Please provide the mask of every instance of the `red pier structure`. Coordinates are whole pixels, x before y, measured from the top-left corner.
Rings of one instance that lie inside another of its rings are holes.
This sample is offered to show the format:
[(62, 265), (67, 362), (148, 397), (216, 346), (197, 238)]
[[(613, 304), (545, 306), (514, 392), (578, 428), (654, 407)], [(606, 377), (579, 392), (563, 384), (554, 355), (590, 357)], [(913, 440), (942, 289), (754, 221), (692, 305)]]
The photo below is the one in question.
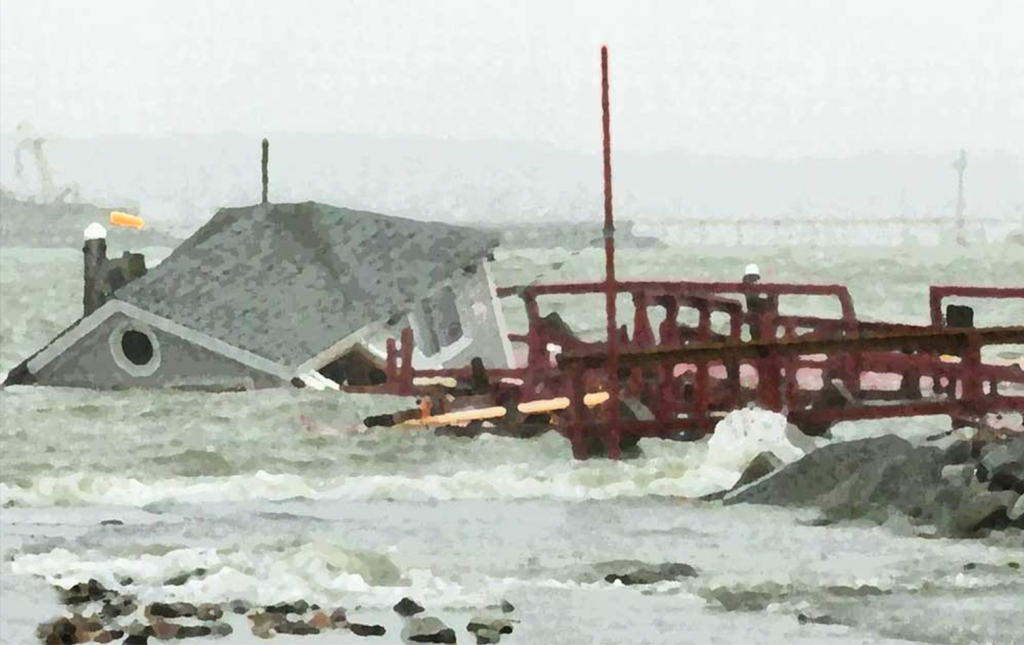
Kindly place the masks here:
[[(782, 413), (807, 434), (820, 434), (839, 421), (948, 414), (954, 426), (984, 425), (989, 415), (1024, 411), (1024, 359), (992, 361), (993, 347), (1024, 344), (1024, 326), (975, 327), (973, 308), (945, 301), (966, 298), (990, 305), (1008, 298), (1024, 299), (1024, 288), (932, 286), (929, 293), (930, 321), (920, 325), (859, 320), (849, 291), (845, 286), (762, 282), (756, 274), (735, 282), (663, 281), (621, 281), (616, 278), (611, 163), (610, 108), (607, 48), (601, 47), (605, 278), (601, 281), (500, 287), (499, 297), (521, 299), (529, 322), (526, 334), (510, 334), (510, 341), (526, 346), (526, 364), (510, 369), (487, 369), (480, 363), (451, 370), (415, 370), (411, 364), (413, 341), (411, 329), (403, 331), (400, 345), (389, 340), (385, 383), (368, 390), (416, 396), (427, 402), (419, 413), (388, 421), (423, 426), (502, 426), (511, 434), (532, 435), (538, 430), (554, 429), (567, 436), (578, 460), (599, 453), (615, 459), (644, 436), (693, 440), (709, 433), (728, 412), (752, 405)], [(605, 296), (606, 338), (595, 342), (583, 341), (557, 314), (541, 315), (540, 299), (553, 296)], [(794, 296), (830, 299), (838, 306), (839, 317), (783, 314), (779, 299)], [(617, 301), (624, 296), (633, 303), (632, 333), (617, 321)], [(656, 329), (652, 323), (652, 311), (663, 315)], [(684, 312), (696, 324), (679, 323)]]

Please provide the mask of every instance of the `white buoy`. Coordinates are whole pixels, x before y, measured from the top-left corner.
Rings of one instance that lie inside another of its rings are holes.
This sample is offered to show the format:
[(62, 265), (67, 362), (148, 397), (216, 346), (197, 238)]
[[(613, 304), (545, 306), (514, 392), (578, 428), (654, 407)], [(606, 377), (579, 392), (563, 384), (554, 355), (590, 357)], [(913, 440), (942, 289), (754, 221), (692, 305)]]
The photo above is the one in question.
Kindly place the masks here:
[(104, 226), (96, 222), (93, 222), (84, 229), (84, 238), (87, 240), (106, 239), (107, 232)]

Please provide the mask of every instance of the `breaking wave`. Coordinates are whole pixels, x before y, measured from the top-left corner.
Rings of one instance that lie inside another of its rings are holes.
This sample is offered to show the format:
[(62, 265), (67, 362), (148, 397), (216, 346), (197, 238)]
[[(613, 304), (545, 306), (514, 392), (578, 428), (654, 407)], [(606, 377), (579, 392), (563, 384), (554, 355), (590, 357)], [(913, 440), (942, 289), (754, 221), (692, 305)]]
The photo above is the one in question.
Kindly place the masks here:
[(274, 474), (263, 471), (217, 477), (173, 477), (144, 481), (137, 478), (113, 475), (78, 473), (34, 478), (28, 485), (0, 483), (0, 504), (19, 506), (60, 506), (94, 504), (141, 507), (158, 502), (204, 503), (217, 502), (278, 501), (299, 498), (318, 500), (364, 500), (387, 499), (410, 501), (485, 499), (538, 499), (580, 500), (659, 496), (697, 497), (733, 486), (750, 460), (767, 449), (786, 462), (799, 458), (809, 446), (801, 446), (782, 416), (759, 410), (741, 410), (725, 418), (709, 441), (691, 444), (684, 449), (660, 454), (655, 445), (652, 456), (625, 462), (594, 460), (586, 462), (557, 462), (542, 466), (530, 463), (508, 463), (445, 474), (404, 475), (392, 474), (366, 474), (324, 478), (291, 474)]

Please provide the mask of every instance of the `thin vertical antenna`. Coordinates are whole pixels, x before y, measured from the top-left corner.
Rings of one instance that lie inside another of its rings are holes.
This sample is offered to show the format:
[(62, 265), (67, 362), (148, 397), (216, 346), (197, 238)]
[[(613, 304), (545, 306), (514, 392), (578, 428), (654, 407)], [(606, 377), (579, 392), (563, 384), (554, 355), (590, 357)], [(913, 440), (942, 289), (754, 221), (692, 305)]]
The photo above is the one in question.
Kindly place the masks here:
[(605, 282), (607, 329), (607, 363), (609, 399), (608, 404), (608, 428), (606, 449), (608, 457), (616, 459), (620, 456), (618, 353), (618, 337), (616, 303), (617, 297), (617, 286), (615, 272), (614, 224), (612, 202), (611, 148), (608, 55), (607, 46), (601, 47), (602, 94), (603, 162), (604, 204), (604, 227), (603, 231), (606, 263), (606, 273)]
[(269, 153), (269, 142), (267, 138), (262, 139), (262, 203), (267, 205), (268, 201), (268, 189), (269, 177), (268, 173)]

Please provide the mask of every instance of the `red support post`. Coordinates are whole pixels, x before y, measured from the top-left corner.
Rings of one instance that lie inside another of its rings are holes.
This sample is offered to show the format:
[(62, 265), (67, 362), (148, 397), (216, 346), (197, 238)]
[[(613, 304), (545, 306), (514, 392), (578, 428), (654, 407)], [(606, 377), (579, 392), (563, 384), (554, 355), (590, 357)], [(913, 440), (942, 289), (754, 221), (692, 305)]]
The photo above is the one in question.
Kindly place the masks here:
[(412, 364), (413, 346), (413, 330), (407, 327), (402, 330), (401, 337), (401, 360), (399, 380), (399, 384), (400, 394), (406, 395), (411, 394), (412, 390), (413, 372)]
[(605, 286), (607, 327), (607, 366), (609, 399), (606, 444), (607, 453), (610, 458), (617, 459), (620, 455), (618, 348), (616, 313), (617, 288), (615, 270), (614, 222), (612, 205), (610, 111), (608, 65), (608, 53), (606, 45), (601, 47), (602, 92), (603, 167), (604, 173), (604, 243), (606, 262)]

